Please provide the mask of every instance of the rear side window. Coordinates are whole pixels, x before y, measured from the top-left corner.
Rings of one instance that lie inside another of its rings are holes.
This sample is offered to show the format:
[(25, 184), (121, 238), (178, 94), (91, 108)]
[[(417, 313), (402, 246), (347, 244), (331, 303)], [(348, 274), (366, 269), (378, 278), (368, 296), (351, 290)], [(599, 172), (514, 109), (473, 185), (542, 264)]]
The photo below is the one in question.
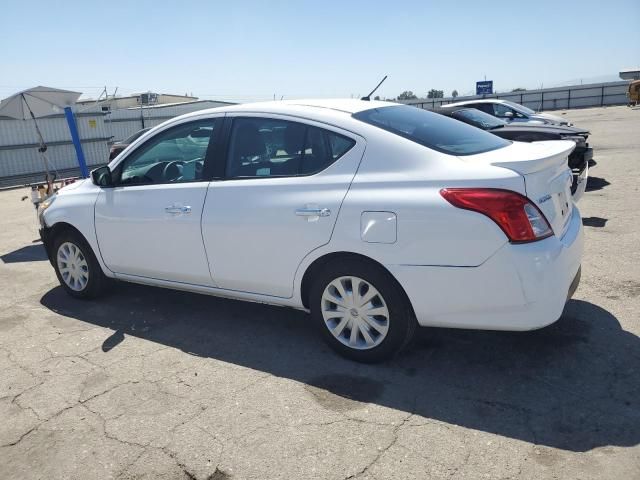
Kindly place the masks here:
[(477, 103), (479, 104), (464, 105), (471, 108), (475, 108), (488, 114), (493, 116), (494, 115), (494, 111), (493, 104), (489, 103)]
[(227, 178), (234, 178), (304, 176), (317, 173), (325, 169), (352, 148), (356, 141), (341, 135), (319, 128), (301, 123), (265, 118), (255, 118), (236, 118), (233, 122), (227, 161)]
[(401, 136), (429, 148), (451, 155), (472, 155), (502, 148), (510, 144), (510, 142), (494, 135), (472, 126), (436, 113), (410, 106), (390, 106), (363, 111), (353, 114), (354, 118)]

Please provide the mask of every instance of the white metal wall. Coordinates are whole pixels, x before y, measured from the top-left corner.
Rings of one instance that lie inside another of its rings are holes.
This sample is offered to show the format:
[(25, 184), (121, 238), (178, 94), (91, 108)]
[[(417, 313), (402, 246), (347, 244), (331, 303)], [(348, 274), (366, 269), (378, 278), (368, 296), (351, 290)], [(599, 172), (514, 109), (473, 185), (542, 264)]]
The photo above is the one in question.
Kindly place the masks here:
[(198, 101), (181, 104), (165, 105), (158, 105), (141, 109), (137, 108), (115, 110), (105, 115), (104, 121), (106, 130), (109, 136), (113, 136), (114, 141), (122, 140), (139, 130), (144, 127), (153, 127), (158, 125), (171, 118), (187, 113), (209, 108), (213, 108), (228, 105), (229, 103), (209, 101)]
[[(44, 180), (44, 163), (41, 155), (38, 151), (38, 138), (32, 120), (18, 120), (0, 117), (0, 187), (20, 185)], [(107, 113), (100, 111), (100, 106), (84, 108), (84, 110), (76, 114), (76, 121), (87, 165), (91, 167), (107, 163), (109, 147), (111, 143), (125, 138), (142, 128), (141, 109), (122, 109)], [(77, 175), (79, 170), (67, 123), (64, 115), (54, 115), (36, 120), (48, 147), (46, 155), (53, 169), (59, 172), (60, 176)], [(142, 109), (145, 126), (155, 126), (169, 119), (182, 114), (204, 109), (228, 105), (228, 103), (211, 101), (199, 101), (190, 103), (148, 107)]]

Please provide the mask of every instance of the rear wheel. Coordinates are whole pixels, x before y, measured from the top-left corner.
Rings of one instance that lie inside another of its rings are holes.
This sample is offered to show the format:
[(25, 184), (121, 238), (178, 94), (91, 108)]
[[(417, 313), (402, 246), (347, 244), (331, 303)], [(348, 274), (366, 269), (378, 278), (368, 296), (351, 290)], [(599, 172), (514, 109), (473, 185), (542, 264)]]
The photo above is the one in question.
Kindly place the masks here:
[(102, 270), (91, 248), (81, 235), (73, 231), (68, 230), (61, 233), (53, 241), (54, 267), (59, 282), (68, 294), (76, 298), (87, 299), (96, 297), (104, 291), (107, 279)]
[(310, 303), (312, 316), (316, 324), (320, 329), (324, 338), (334, 350), (351, 359), (363, 362), (378, 362), (391, 357), (407, 345), (415, 332), (416, 322), (407, 299), (400, 287), (390, 275), (380, 267), (363, 261), (348, 260), (329, 264), (315, 277), (310, 293)]

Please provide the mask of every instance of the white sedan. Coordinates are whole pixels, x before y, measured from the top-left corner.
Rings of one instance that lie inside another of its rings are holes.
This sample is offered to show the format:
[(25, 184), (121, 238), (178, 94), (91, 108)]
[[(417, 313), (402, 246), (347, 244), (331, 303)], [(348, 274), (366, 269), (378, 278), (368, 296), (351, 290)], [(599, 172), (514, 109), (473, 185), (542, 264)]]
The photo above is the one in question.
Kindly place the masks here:
[(41, 206), (41, 236), (62, 287), (75, 298), (92, 298), (103, 292), (109, 278), (307, 310), (329, 344), (339, 352), (358, 361), (377, 361), (391, 356), (409, 342), (417, 325), (478, 329), (531, 330), (556, 322), (579, 280), (583, 240), (581, 217), (570, 194), (571, 176), (566, 160), (574, 142), (513, 143), (456, 120), (417, 108), (383, 102), (354, 100), (324, 100), (257, 103), (205, 110), (172, 119), (144, 134), (108, 165), (92, 171), (92, 178), (65, 187)]

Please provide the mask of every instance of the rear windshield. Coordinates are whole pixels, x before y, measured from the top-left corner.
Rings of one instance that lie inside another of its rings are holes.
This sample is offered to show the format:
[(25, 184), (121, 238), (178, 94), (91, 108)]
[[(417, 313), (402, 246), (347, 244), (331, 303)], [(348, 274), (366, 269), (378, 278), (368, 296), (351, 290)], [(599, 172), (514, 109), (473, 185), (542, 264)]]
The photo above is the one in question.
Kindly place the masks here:
[(354, 118), (383, 129), (435, 150), (452, 155), (472, 155), (502, 148), (512, 143), (485, 131), (451, 118), (418, 108), (409, 106), (398, 105), (367, 110), (353, 114)]

